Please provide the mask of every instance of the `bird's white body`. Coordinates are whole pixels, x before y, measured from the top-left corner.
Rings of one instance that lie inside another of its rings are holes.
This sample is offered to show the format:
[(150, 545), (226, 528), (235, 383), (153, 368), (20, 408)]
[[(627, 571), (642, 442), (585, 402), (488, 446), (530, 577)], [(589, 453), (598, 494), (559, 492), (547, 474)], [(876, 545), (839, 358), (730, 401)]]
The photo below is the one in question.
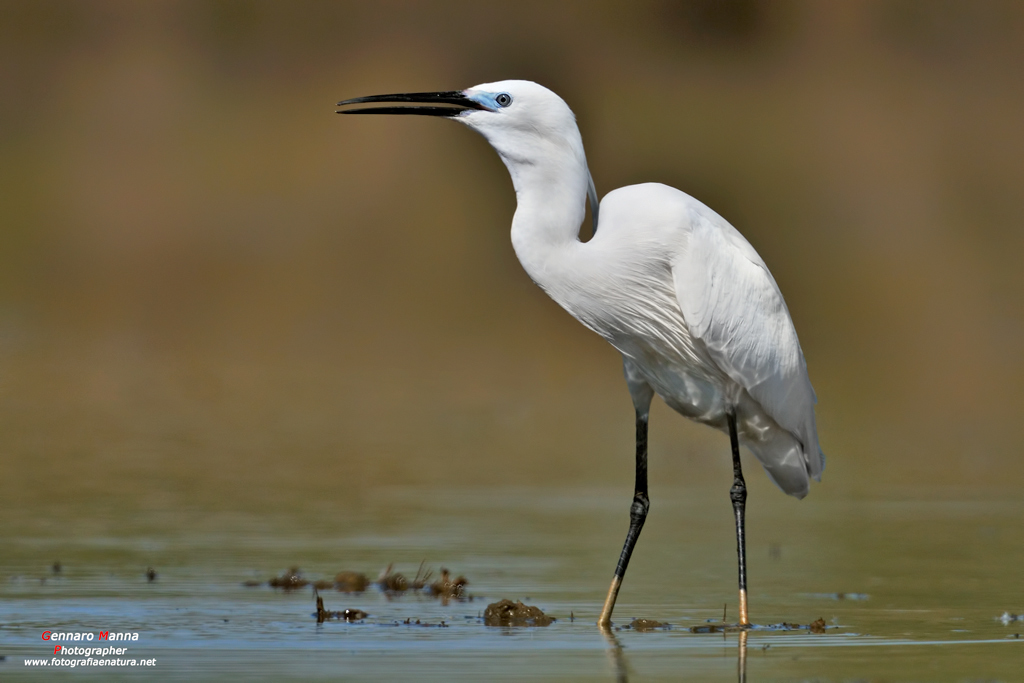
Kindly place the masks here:
[(582, 142), (572, 111), (555, 93), (529, 81), (505, 81), (477, 86), (464, 92), (471, 98), (508, 92), (512, 103), (496, 111), (465, 111), (456, 119), (483, 133), (508, 167), (518, 197), (512, 228), (512, 244), (524, 269), (559, 305), (622, 352), (627, 382), (639, 411), (649, 404), (652, 392), (685, 417), (726, 431), (726, 412), (735, 410), (740, 441), (752, 451), (781, 490), (800, 498), (807, 494), (810, 476), (819, 480), (823, 465), (815, 424), (815, 398), (795, 329), (778, 286), (754, 248), (728, 222), (697, 200), (676, 189), (654, 183), (624, 187), (610, 193), (601, 201), (596, 233), (587, 243), (579, 240), (590, 178)]
[[(814, 416), (815, 397), (794, 327), (777, 284), (752, 246), (723, 218), (685, 193), (660, 184), (644, 184), (617, 189), (599, 203), (573, 113), (558, 95), (530, 81), (502, 81), (460, 91), (379, 95), (341, 101), (338, 106), (395, 102), (403, 105), (342, 110), (344, 114), (412, 114), (454, 118), (481, 133), (496, 150), (511, 174), (518, 201), (510, 235), (517, 256), (530, 277), (569, 313), (620, 351), (636, 415), (636, 475), (629, 529), (597, 624), (607, 630), (625, 572), (650, 507), (647, 478), (647, 441), (650, 404), (655, 393), (680, 414), (729, 433), (733, 463), (733, 484), (729, 491), (736, 522), (740, 631), (749, 627), (745, 551), (745, 506), (747, 494), (740, 458), (740, 442), (750, 448), (782, 491), (801, 498), (808, 493), (810, 478), (820, 479), (824, 459), (819, 449)], [(587, 200), (592, 204), (595, 236), (585, 244), (578, 239)]]

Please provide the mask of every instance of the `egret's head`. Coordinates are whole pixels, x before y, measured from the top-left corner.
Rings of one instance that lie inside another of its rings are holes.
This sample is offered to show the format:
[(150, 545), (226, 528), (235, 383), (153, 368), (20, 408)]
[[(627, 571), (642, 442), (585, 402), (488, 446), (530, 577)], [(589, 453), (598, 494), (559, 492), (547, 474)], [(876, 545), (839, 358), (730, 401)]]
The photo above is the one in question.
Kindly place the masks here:
[(509, 80), (475, 86), (464, 91), (467, 98), (481, 105), (484, 109), (469, 109), (460, 115), (459, 120), (482, 134), (501, 152), (506, 152), (501, 148), (512, 142), (524, 145), (574, 143), (580, 138), (574, 115), (563, 99), (547, 88), (530, 81)]
[(528, 185), (547, 186), (557, 183), (589, 196), (596, 230), (597, 216), (597, 196), (588, 170), (581, 138), (573, 112), (557, 94), (534, 82), (519, 80), (508, 80), (478, 85), (462, 91), (453, 91), (380, 95), (350, 99), (337, 103), (341, 107), (385, 102), (392, 105), (341, 109), (338, 114), (387, 114), (439, 116), (457, 120), (480, 132), (499, 154), (509, 170), (517, 190)]
[(582, 158), (582, 144), (573, 113), (557, 94), (534, 82), (519, 80), (508, 80), (478, 85), (462, 91), (382, 95), (350, 99), (339, 103), (340, 106), (375, 103), (394, 103), (400, 106), (372, 107), (340, 110), (345, 114), (399, 114), (441, 116), (459, 121), (480, 132), (495, 148), (507, 163), (536, 163), (538, 155), (548, 155), (560, 148)]

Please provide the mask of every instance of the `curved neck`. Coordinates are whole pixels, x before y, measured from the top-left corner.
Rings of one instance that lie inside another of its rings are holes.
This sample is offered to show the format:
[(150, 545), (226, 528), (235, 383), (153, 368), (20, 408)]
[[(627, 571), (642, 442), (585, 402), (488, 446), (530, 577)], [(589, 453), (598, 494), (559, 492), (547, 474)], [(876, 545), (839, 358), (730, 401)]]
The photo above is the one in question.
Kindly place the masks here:
[(581, 143), (546, 150), (541, 161), (510, 157), (498, 150), (510, 173), (517, 196), (517, 208), (512, 222), (511, 237), (515, 252), (523, 267), (534, 281), (546, 288), (546, 275), (552, 267), (551, 258), (570, 245), (579, 243), (579, 231), (584, 219), (590, 179)]

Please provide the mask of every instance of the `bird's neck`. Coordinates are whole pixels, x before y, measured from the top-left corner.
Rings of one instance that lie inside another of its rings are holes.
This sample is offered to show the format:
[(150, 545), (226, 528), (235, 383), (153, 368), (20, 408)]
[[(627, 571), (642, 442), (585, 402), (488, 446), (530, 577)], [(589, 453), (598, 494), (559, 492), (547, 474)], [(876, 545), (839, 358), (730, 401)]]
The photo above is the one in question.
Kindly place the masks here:
[(517, 196), (517, 208), (512, 222), (511, 237), (514, 249), (519, 260), (532, 279), (547, 290), (551, 279), (561, 269), (557, 267), (570, 249), (579, 245), (579, 231), (585, 215), (589, 177), (585, 159), (581, 155), (566, 154), (553, 162), (549, 159), (543, 164), (515, 164), (507, 162)]

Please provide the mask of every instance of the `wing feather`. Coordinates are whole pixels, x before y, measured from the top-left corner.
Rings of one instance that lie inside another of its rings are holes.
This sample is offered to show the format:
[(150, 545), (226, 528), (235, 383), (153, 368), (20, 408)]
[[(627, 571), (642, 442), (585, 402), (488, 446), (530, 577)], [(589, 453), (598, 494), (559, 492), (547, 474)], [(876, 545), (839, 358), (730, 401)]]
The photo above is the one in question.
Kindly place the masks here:
[(738, 231), (711, 210), (696, 202), (691, 208), (690, 229), (685, 245), (672, 264), (674, 284), (681, 311), (692, 336), (702, 340), (715, 363), (750, 395), (775, 422), (793, 434), (802, 444), (809, 473), (819, 479), (824, 462), (819, 449), (814, 414), (815, 396), (794, 326), (780, 290), (760, 256)]

